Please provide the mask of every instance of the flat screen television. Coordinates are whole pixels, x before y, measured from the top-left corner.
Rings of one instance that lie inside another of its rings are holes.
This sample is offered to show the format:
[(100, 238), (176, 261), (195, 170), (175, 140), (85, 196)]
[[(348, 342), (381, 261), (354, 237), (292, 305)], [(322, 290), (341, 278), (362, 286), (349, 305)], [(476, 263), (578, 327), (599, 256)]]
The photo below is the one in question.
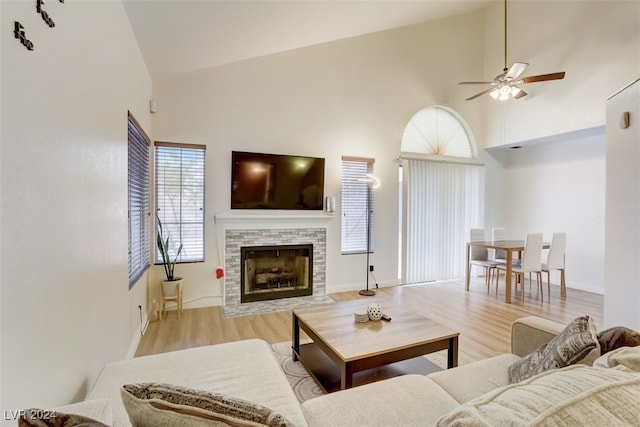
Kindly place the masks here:
[(232, 151), (231, 204), (231, 209), (272, 209), (295, 210), (323, 210), (325, 158), (259, 153)]

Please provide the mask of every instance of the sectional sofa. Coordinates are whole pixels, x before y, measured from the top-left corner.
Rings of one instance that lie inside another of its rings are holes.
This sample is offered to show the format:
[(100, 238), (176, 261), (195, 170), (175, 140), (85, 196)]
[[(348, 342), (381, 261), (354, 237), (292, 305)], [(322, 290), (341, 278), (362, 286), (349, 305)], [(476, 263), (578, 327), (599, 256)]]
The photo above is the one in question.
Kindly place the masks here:
[[(600, 346), (591, 347), (580, 356), (580, 362), (561, 369), (549, 369), (510, 385), (510, 379), (514, 374), (514, 362), (526, 371), (533, 362), (545, 362), (536, 350), (545, 349), (547, 343), (555, 341), (568, 329), (567, 325), (536, 317), (527, 317), (514, 321), (511, 333), (511, 353), (427, 375), (406, 375), (326, 395), (299, 403), (266, 342), (259, 340), (248, 340), (189, 349), (110, 363), (104, 369), (84, 402), (59, 408), (60, 413), (80, 414), (112, 426), (146, 425), (169, 425), (200, 426), (238, 422), (242, 425), (349, 426), (508, 425), (628, 425), (634, 425), (640, 412), (640, 374), (640, 348), (623, 347), (600, 357)], [(152, 387), (173, 389), (175, 385), (181, 398), (158, 403), (159, 392)], [(206, 409), (194, 409), (192, 394), (205, 396), (194, 401), (206, 401)], [(138, 390), (122, 388), (126, 384), (133, 384)]]

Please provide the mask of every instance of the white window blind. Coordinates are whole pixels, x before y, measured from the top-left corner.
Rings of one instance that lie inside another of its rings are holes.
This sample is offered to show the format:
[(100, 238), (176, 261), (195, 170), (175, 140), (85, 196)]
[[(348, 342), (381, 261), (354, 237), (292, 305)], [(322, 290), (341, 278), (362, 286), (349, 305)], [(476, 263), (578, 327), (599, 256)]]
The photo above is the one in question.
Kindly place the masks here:
[[(370, 179), (366, 176), (373, 173), (374, 159), (343, 157), (342, 162), (342, 197), (341, 201), (342, 209), (341, 240), (341, 248), (342, 254), (351, 254), (366, 253), (368, 243), (370, 253), (374, 252), (375, 245), (374, 238), (375, 221), (374, 208), (374, 192), (370, 186)], [(370, 206), (369, 218), (367, 218), (367, 211)], [(369, 242), (367, 238), (367, 229), (369, 229)]]
[[(204, 203), (205, 181), (205, 145), (155, 142), (155, 167), (156, 213), (162, 224), (164, 233), (170, 237), (170, 255), (172, 259), (179, 246), (184, 245), (177, 262), (204, 262)], [(155, 256), (156, 263), (162, 263), (162, 258), (156, 247)]]
[(148, 137), (130, 113), (128, 119), (128, 267), (129, 289), (133, 286), (150, 265), (149, 243), (149, 218), (150, 214), (149, 191), (149, 153), (150, 141)]

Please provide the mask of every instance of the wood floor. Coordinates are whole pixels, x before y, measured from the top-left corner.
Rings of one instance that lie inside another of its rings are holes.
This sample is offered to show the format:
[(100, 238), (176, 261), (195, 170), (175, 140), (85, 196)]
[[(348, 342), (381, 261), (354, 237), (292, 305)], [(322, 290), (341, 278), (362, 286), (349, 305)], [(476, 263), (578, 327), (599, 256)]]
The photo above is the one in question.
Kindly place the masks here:
[[(362, 297), (355, 291), (334, 294), (330, 296), (338, 301), (361, 299), (364, 306), (378, 298), (393, 299), (396, 303), (459, 331), (459, 364), (465, 364), (510, 351), (509, 333), (511, 323), (517, 318), (534, 315), (562, 322), (568, 322), (581, 315), (590, 314), (600, 329), (603, 321), (603, 296), (567, 288), (567, 297), (563, 299), (557, 286), (551, 286), (552, 296), (541, 301), (534, 286), (530, 292), (528, 282), (525, 286), (525, 302), (520, 301), (520, 291), (513, 293), (513, 304), (504, 304), (504, 281), (496, 297), (494, 287), (488, 294), (482, 278), (472, 279), (470, 291), (465, 292), (463, 281), (379, 288), (375, 297)], [(185, 310), (179, 321), (176, 312), (171, 310), (164, 320), (150, 323), (135, 355), (141, 356), (194, 347), (253, 338), (260, 338), (272, 343), (291, 341), (291, 312), (282, 312), (231, 318), (225, 318), (220, 306)]]

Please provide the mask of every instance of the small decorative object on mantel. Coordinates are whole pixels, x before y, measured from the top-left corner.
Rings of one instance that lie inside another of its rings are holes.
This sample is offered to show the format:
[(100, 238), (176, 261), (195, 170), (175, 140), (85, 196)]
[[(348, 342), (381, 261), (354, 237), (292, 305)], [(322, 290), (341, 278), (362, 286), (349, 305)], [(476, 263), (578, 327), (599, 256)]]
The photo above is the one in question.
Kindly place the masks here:
[(377, 321), (381, 320), (383, 314), (382, 311), (380, 304), (376, 303), (372, 303), (368, 305), (367, 311), (369, 319), (373, 321)]

